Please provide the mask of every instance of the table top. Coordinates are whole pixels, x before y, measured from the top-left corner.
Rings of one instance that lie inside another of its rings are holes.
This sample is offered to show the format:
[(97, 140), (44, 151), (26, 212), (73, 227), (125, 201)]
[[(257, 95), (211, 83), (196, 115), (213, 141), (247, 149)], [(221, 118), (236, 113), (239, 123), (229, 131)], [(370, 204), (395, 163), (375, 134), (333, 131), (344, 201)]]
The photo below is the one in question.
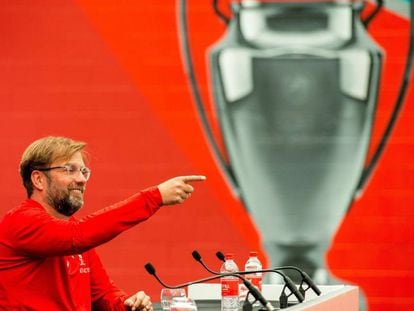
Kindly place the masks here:
[[(220, 310), (221, 308), (221, 301), (219, 300), (196, 300), (196, 303), (198, 311), (202, 310), (203, 311), (207, 311)], [(278, 301), (269, 301), (273, 306), (276, 310), (280, 310), (279, 303)], [(154, 311), (161, 311), (162, 309), (160, 303), (154, 303)], [(253, 306), (253, 311), (266, 310), (261, 306)]]

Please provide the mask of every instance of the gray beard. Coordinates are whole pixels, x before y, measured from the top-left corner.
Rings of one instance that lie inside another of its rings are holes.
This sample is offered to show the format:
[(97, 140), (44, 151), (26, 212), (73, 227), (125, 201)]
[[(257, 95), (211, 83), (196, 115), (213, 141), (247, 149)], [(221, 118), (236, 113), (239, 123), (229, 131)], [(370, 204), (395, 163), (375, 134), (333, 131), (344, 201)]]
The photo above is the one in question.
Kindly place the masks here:
[(52, 197), (49, 192), (48, 197), (48, 203), (58, 212), (66, 216), (71, 216), (79, 210), (82, 206), (84, 201), (72, 198), (71, 198), (69, 194), (65, 194), (61, 197), (55, 196)]
[(79, 210), (83, 205), (83, 199), (79, 198), (71, 197), (69, 189), (65, 191), (57, 188), (53, 185), (50, 176), (46, 174), (49, 189), (47, 195), (47, 203), (51, 206), (59, 213), (66, 216), (71, 216)]

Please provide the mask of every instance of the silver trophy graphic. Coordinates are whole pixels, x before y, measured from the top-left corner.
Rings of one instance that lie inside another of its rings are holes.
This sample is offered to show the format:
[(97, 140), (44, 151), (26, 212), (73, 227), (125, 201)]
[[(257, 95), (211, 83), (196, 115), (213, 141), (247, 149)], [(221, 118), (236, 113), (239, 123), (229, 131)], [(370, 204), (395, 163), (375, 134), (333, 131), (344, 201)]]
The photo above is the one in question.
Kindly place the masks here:
[(324, 257), (333, 235), (355, 197), (363, 189), (376, 166), (394, 126), (404, 101), (411, 71), (412, 53), (412, 30), (405, 73), (398, 98), (383, 136), (370, 162), (366, 164), (379, 91), (383, 52), (366, 29), (382, 8), (382, 1), (375, 4), (368, 17), (362, 20), (360, 12), (366, 4), (363, 0), (353, 1), (239, 1), (232, 4), (232, 16), (228, 17), (220, 9), (217, 1), (212, 2), (213, 11), (227, 24), (227, 32), (209, 51), (209, 65), (215, 108), (229, 161), (224, 160), (211, 133), (197, 85), (188, 38), (187, 3), (181, 0), (179, 4), (180, 36), (185, 63), (198, 113), (213, 152), (230, 184), (237, 192), (258, 227), (272, 266), (295, 265), (302, 268), (320, 284), (328, 284), (331, 278), (326, 268)]

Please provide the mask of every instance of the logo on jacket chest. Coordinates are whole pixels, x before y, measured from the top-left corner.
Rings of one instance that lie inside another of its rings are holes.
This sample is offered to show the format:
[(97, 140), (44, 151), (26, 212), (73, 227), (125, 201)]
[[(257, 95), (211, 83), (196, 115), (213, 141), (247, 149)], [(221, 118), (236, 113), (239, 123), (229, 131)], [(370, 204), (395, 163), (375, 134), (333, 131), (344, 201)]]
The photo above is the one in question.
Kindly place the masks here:
[(90, 268), (87, 264), (82, 255), (83, 254), (78, 254), (76, 255), (67, 256), (66, 258), (66, 262), (67, 268), (70, 274), (79, 273), (83, 274), (90, 273)]

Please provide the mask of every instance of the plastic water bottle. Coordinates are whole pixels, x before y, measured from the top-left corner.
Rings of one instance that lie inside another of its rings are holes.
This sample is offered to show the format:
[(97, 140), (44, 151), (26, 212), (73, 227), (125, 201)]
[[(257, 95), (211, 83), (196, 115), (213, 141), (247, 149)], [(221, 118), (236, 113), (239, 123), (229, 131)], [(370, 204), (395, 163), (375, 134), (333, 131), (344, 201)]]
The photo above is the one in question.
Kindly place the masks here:
[[(221, 277), (221, 291), (222, 295), (221, 306), (221, 311), (238, 311), (239, 307), (239, 278), (232, 276)], [(233, 254), (225, 254), (225, 261), (221, 267), (220, 272), (223, 273), (233, 273), (239, 271), (237, 264), (233, 261)]]
[[(245, 264), (245, 268), (244, 266), (245, 271), (249, 271), (262, 270), (262, 265), (259, 259), (258, 258), (257, 253), (256, 251), (253, 251), (249, 252), (249, 257)], [(257, 272), (255, 273), (247, 274), (246, 273), (245, 278), (261, 292), (262, 290), (262, 274), (261, 272)], [(247, 289), (243, 284), (241, 291), (240, 299), (244, 300), (247, 294)], [(257, 302), (253, 305), (255, 306), (260, 305), (260, 304), (261, 303)]]

